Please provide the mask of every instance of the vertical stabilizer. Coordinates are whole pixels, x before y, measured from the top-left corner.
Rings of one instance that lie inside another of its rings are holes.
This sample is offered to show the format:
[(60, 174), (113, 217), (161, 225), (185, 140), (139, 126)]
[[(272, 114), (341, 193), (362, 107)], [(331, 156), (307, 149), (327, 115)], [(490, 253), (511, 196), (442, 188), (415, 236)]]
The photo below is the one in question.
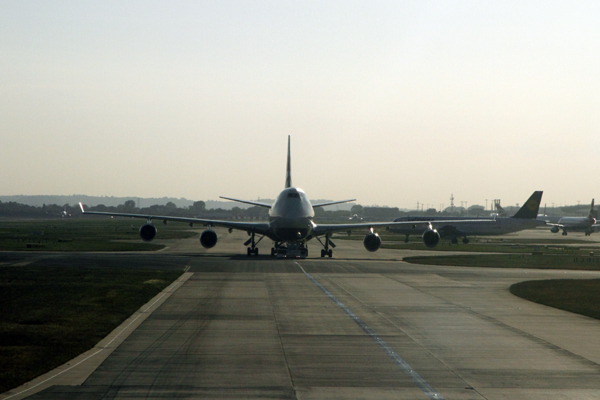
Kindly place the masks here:
[(288, 145), (287, 162), (286, 177), (286, 181), (285, 188), (288, 188), (292, 187), (291, 174), (291, 165), (290, 144), (290, 137), (288, 134)]
[(595, 209), (594, 211), (594, 199), (592, 199), (590, 209), (588, 215), (588, 219), (591, 220), (595, 220), (596, 216), (597, 218), (597, 213)]
[(529, 219), (536, 219), (539, 209), (543, 192), (541, 191), (535, 191), (525, 203), (519, 210), (512, 218)]

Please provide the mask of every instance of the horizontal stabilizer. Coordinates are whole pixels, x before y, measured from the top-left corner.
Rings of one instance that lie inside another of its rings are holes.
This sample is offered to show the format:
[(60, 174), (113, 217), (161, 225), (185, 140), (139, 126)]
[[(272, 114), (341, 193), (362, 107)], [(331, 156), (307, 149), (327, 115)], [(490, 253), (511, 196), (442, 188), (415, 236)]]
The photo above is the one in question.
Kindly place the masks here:
[(243, 203), (267, 208), (270, 208), (273, 207), (269, 204), (252, 201), (243, 200), (239, 199), (231, 198), (220, 196), (220, 198), (227, 200)]
[(331, 202), (315, 204), (312, 205), (313, 208), (320, 207), (344, 203), (356, 201), (356, 199), (352, 199), (348, 200), (336, 201)]

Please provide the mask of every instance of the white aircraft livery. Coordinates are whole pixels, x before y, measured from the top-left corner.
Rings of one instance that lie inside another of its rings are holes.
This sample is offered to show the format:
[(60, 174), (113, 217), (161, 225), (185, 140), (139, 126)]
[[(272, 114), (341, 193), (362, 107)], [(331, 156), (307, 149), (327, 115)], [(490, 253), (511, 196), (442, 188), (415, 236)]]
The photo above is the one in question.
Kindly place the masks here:
[(594, 199), (592, 199), (590, 209), (587, 217), (564, 217), (559, 220), (557, 224), (547, 224), (552, 226), (551, 232), (558, 233), (562, 228), (562, 235), (566, 236), (569, 231), (584, 232), (585, 236), (589, 236), (596, 230), (594, 229), (600, 225), (596, 225), (596, 219), (595, 217), (596, 213), (594, 209)]
[[(436, 230), (441, 237), (450, 237), (452, 243), (458, 243), (458, 237), (463, 237), (463, 243), (469, 243), (467, 236), (474, 236), (497, 235), (511, 233), (527, 229), (533, 229), (539, 226), (546, 225), (546, 221), (536, 220), (543, 192), (541, 191), (535, 191), (514, 216), (508, 218), (498, 217), (493, 219), (453, 220), (450, 217), (445, 220), (437, 220), (435, 216), (429, 221), (431, 226), (426, 228)], [(391, 230), (393, 232), (405, 234), (407, 242), (409, 234), (419, 234), (423, 233), (423, 226), (393, 226)], [(393, 221), (400, 221), (404, 218), (399, 218)], [(444, 219), (442, 216), (437, 218)]]
[(259, 254), (257, 245), (265, 236), (273, 241), (271, 256), (305, 258), (308, 254), (307, 242), (314, 238), (320, 242), (323, 247), (321, 257), (332, 257), (332, 248), (336, 247), (330, 238), (334, 232), (350, 232), (354, 230), (367, 230), (363, 241), (364, 247), (371, 252), (377, 251), (381, 244), (381, 239), (374, 229), (379, 227), (388, 230), (393, 226), (411, 225), (423, 227), (423, 242), (429, 247), (435, 247), (440, 239), (438, 232), (427, 222), (383, 222), (340, 224), (318, 224), (314, 222), (314, 208), (353, 201), (355, 199), (312, 204), (303, 189), (292, 187), (290, 145), (290, 139), (288, 135), (288, 145), (286, 179), (285, 188), (277, 197), (273, 204), (222, 197), (225, 199), (267, 208), (269, 209), (269, 222), (262, 223), (252, 222), (241, 222), (181, 217), (88, 211), (84, 211), (84, 206), (80, 203), (83, 215), (93, 214), (146, 219), (146, 223), (140, 228), (139, 233), (143, 241), (152, 241), (157, 233), (157, 228), (152, 224), (152, 220), (175, 221), (208, 226), (200, 235), (200, 244), (206, 248), (213, 248), (217, 243), (218, 237), (212, 227), (224, 227), (248, 232), (250, 239), (243, 244), (247, 247), (247, 256)]

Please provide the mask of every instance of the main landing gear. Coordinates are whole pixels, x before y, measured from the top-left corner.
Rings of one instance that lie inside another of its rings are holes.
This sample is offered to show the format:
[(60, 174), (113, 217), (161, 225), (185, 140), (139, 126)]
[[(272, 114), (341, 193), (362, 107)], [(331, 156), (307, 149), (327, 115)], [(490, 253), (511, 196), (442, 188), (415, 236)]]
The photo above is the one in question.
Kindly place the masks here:
[(258, 256), (259, 252), (259, 249), (255, 246), (265, 237), (263, 236), (257, 241), (255, 241), (255, 233), (253, 232), (248, 234), (252, 235), (251, 236), (251, 238), (243, 244), (246, 246), (250, 245), (251, 246), (247, 248), (247, 256)]
[(325, 248), (321, 250), (321, 257), (323, 258), (327, 256), (331, 258), (333, 253), (331, 248), (330, 250), (329, 247), (330, 246), (334, 248), (337, 246), (330, 240), (330, 235), (326, 235), (325, 238), (325, 243), (322, 242), (318, 236), (317, 239), (323, 246)]

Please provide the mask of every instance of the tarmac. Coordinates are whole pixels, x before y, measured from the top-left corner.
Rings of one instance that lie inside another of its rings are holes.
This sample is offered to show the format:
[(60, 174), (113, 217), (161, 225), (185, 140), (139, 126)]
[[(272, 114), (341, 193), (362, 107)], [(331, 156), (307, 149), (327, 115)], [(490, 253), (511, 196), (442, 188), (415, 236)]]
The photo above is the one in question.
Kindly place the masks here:
[[(247, 257), (243, 243), (248, 237), (243, 233), (222, 231), (215, 249), (201, 249), (197, 239), (164, 242), (169, 248), (154, 254), (51, 254), (34, 256), (56, 264), (74, 262), (135, 268), (145, 266), (184, 269), (186, 274), (133, 315), (93, 349), (61, 367), (3, 395), (3, 399), (276, 399), (600, 399), (600, 321), (526, 301), (509, 293), (510, 284), (527, 280), (564, 278), (573, 279), (600, 278), (600, 272), (478, 268), (414, 265), (401, 259), (420, 252), (382, 249), (374, 253), (367, 252), (360, 241), (337, 240), (333, 258), (320, 259), (318, 243), (310, 246), (308, 260), (276, 260), (269, 256)], [(261, 254), (269, 254), (270, 243), (261, 243)], [(17, 258), (14, 263), (28, 263)]]

